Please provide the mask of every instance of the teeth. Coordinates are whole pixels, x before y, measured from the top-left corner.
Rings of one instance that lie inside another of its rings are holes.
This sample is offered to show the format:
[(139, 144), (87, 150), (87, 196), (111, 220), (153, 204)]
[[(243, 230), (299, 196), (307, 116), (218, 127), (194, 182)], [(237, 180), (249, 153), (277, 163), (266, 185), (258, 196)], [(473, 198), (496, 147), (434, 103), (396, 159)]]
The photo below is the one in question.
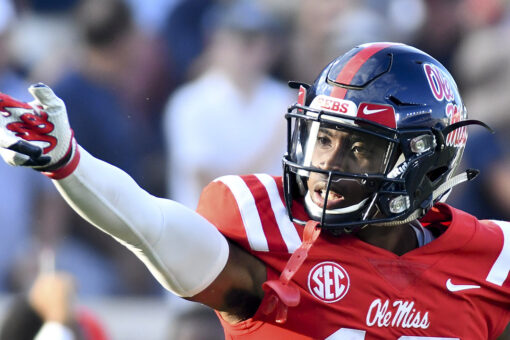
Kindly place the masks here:
[[(340, 196), (335, 193), (331, 191), (330, 191), (328, 195), (328, 200), (338, 199)], [(320, 190), (320, 195), (324, 200), (326, 197), (326, 190)]]

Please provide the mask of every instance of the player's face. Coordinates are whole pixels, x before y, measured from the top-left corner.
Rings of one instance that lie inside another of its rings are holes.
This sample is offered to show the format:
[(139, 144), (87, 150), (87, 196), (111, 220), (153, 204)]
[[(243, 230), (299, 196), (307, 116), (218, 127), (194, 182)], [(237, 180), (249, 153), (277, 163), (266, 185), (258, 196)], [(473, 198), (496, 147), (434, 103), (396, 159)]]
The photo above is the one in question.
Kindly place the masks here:
[[(388, 145), (376, 137), (365, 133), (321, 127), (318, 132), (311, 160), (311, 165), (322, 170), (330, 170), (347, 173), (362, 174), (376, 174), (381, 172), (384, 158)], [(333, 176), (327, 201), (327, 209), (341, 208), (353, 205), (368, 197), (369, 193), (362, 184), (360, 180)], [(324, 207), (326, 189), (328, 178), (326, 174), (311, 172), (307, 183), (312, 201), (320, 207)]]

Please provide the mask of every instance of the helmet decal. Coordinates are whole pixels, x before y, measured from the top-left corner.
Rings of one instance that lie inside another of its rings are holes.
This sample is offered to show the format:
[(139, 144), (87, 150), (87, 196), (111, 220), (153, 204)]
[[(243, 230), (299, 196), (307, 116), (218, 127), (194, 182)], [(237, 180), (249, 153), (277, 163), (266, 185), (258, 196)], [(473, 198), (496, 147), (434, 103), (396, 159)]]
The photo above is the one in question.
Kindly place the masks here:
[(299, 105), (303, 105), (305, 104), (306, 94), (306, 88), (302, 85), (300, 85), (298, 94), (298, 98), (297, 102)]
[[(462, 147), (466, 146), (467, 136), (467, 127), (465, 126), (460, 128), (456, 129), (448, 134), (445, 141), (447, 146)], [(446, 114), (449, 119), (449, 124), (457, 123), (461, 121), (466, 118), (463, 115), (463, 109), (459, 105), (448, 103), (446, 106)]]
[(437, 101), (441, 101), (444, 99), (449, 102), (454, 100), (454, 94), (453, 89), (457, 87), (452, 85), (451, 77), (447, 75), (435, 65), (424, 63), (424, 70), (428, 80), (430, 88), (434, 96)]
[(349, 100), (339, 99), (334, 97), (323, 95), (319, 95), (315, 97), (310, 105), (310, 107), (320, 110), (325, 110), (350, 116), (354, 117), (356, 116), (357, 108), (355, 103)]
[[(370, 44), (360, 45), (360, 51), (347, 61), (347, 64), (343, 67), (341, 71), (337, 76), (335, 81), (340, 84), (350, 84), (352, 80), (356, 74), (360, 69), (373, 55), (386, 48), (390, 46), (399, 45), (394, 43), (374, 43)], [(344, 98), (347, 92), (347, 88), (341, 87), (334, 87), (330, 95), (337, 98)]]
[(385, 105), (368, 103), (361, 103), (358, 110), (357, 117), (372, 121), (391, 128), (396, 128), (395, 112), (393, 107), (389, 105)]

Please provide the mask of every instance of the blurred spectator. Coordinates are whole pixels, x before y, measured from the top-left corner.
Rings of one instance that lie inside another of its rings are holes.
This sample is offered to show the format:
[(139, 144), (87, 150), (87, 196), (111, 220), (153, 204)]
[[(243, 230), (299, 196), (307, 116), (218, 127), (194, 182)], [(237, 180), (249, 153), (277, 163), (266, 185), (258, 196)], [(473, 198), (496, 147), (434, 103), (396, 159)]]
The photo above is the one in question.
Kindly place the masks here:
[[(64, 222), (64, 217), (59, 214), (59, 210), (52, 209), (53, 203), (62, 201), (54, 188), (39, 174), (26, 171), (15, 171), (25, 169), (15, 169), (5, 164), (0, 164), (0, 200), (10, 203), (0, 205), (0, 219), (3, 225), (8, 226), (3, 236), (0, 240), (0, 291), (4, 292), (18, 289), (33, 280), (34, 271), (26, 272), (22, 275), (17, 265), (20, 258), (26, 259), (28, 244), (32, 243), (33, 232), (47, 231), (61, 228)], [(9, 53), (3, 53), (8, 50), (7, 43), (12, 32), (8, 29), (14, 24), (15, 12), (11, 2), (7, 0), (0, 2), (0, 59), (0, 92), (16, 93), (17, 98), (27, 101), (33, 100), (26, 90), (28, 85), (13, 68)], [(36, 212), (30, 215), (29, 211)]]
[[(152, 93), (144, 92), (148, 80), (139, 76), (147, 74), (139, 70), (147, 70), (146, 65), (155, 65), (150, 58), (146, 60), (148, 47), (143, 35), (134, 24), (129, 7), (121, 0), (88, 0), (82, 2), (77, 9), (75, 22), (80, 31), (83, 54), (79, 64), (72, 69), (67, 70), (63, 77), (53, 85), (55, 92), (66, 102), (70, 120), (75, 134), (81, 145), (94, 155), (124, 169), (145, 188), (157, 194), (164, 186), (162, 166), (153, 166), (151, 162), (155, 159), (161, 159), (162, 137), (153, 127), (149, 117), (151, 113), (138, 110), (142, 105), (137, 101), (142, 96), (144, 102), (151, 103)], [(101, 268), (109, 268), (113, 262), (120, 277), (116, 277), (113, 271), (102, 280), (114, 280), (116, 285), (115, 292), (125, 294), (152, 294), (160, 291), (154, 280), (145, 274), (146, 269), (131, 253), (120, 246), (112, 245), (106, 234), (80, 227), (85, 223), (72, 212), (72, 219), (68, 224), (74, 227), (71, 232), (95, 247), (94, 253), (103, 257), (104, 264)]]
[(157, 34), (165, 24), (168, 14), (172, 12), (183, 0), (146, 0), (142, 1), (136, 0), (126, 0), (132, 9), (135, 21), (144, 31), (150, 34)]
[[(129, 10), (122, 1), (109, 0), (105, 1), (93, 0), (83, 2), (78, 11), (76, 22), (83, 36), (84, 50), (80, 65), (67, 71), (64, 75), (53, 87), (58, 94), (66, 103), (74, 131), (81, 144), (93, 154), (106, 160), (110, 163), (125, 169), (134, 178), (143, 182), (140, 163), (134, 160), (140, 159), (144, 145), (142, 135), (146, 132), (138, 114), (131, 109), (129, 98), (124, 97), (125, 84), (131, 75), (131, 70), (137, 66), (134, 53), (137, 47), (133, 24)], [(94, 98), (94, 105), (91, 105), (89, 98)]]
[[(32, 198), (31, 194), (37, 185), (38, 176), (29, 172), (24, 171), (20, 172), (5, 164), (0, 164), (0, 184), (2, 188), (0, 192), (0, 198), (4, 201), (10, 201), (9, 205), (4, 204), (0, 205), (0, 219), (4, 225), (9, 226), (5, 230), (5, 234), (0, 240), (0, 290), (6, 291), (6, 280), (8, 268), (15, 252), (15, 248), (27, 238), (30, 232), (30, 227), (32, 220), (31, 216), (27, 213), (26, 206), (32, 204)], [(25, 100), (29, 99), (26, 91), (27, 85), (10, 67), (7, 53), (0, 53), (0, 91), (8, 93), (13, 92), (17, 96)], [(0, 51), (6, 50), (6, 41), (8, 37), (8, 27), (15, 15), (14, 9), (10, 1), (2, 1), (0, 4)]]
[[(159, 65), (159, 60), (153, 60), (154, 54), (150, 52), (152, 45), (148, 45), (145, 37), (135, 25), (129, 7), (121, 0), (91, 0), (82, 2), (77, 11), (76, 20), (82, 38), (83, 52), (80, 64), (68, 71), (54, 86), (60, 97), (69, 102), (68, 109), (75, 133), (80, 139), (81, 143), (93, 154), (101, 157), (111, 163), (124, 169), (143, 186), (158, 191), (158, 185), (153, 185), (159, 178), (157, 173), (148, 173), (144, 167), (148, 162), (143, 161), (157, 153), (161, 135), (158, 130), (153, 130), (152, 114), (154, 95), (148, 88), (151, 79), (146, 77), (162, 70), (148, 70), (152, 66)], [(85, 98), (94, 98), (94, 106), (89, 103)]]
[[(9, 195), (10, 206), (0, 207), (2, 221), (10, 225), (10, 234), (1, 240), (7, 244), (0, 248), (3, 256), (0, 262), (1, 288), (8, 287), (13, 290), (21, 289), (32, 281), (37, 272), (37, 258), (44, 249), (51, 249), (56, 252), (56, 265), (59, 269), (68, 270), (82, 283), (81, 295), (124, 293), (131, 291), (126, 286), (131, 283), (137, 287), (134, 291), (147, 289), (141, 280), (142, 288), (132, 276), (137, 274), (136, 268), (143, 270), (138, 261), (134, 261), (133, 267), (125, 270), (129, 279), (120, 280), (117, 269), (113, 266), (110, 254), (106, 257), (100, 245), (95, 251), (89, 244), (97, 244), (96, 239), (107, 238), (100, 233), (96, 235), (70, 235), (70, 227), (79, 227), (81, 222), (73, 223), (72, 219), (75, 215), (63, 202), (53, 187), (46, 182), (40, 175), (13, 171), (3, 164), (0, 166), (1, 178), (7, 182), (3, 187), (8, 190), (1, 192)], [(21, 4), (22, 12), (21, 20), (12, 24), (14, 35), (8, 40), (13, 42), (14, 56), (35, 55), (34, 59), (16, 59), (22, 69), (39, 80), (51, 82), (67, 69), (68, 63), (62, 63), (62, 50), (69, 52), (69, 48), (61, 48), (70, 35), (63, 32), (76, 30), (70, 23), (69, 10), (73, 6), (41, 8), (36, 4), (28, 1)], [(13, 72), (5, 72), (8, 76), (4, 77), (5, 61), (0, 62), (0, 80), (1, 90), (14, 93), (20, 93), (19, 97), (30, 102), (26, 90), (28, 86), (16, 79)], [(85, 128), (92, 123), (91, 113), (82, 106), (83, 110), (74, 112), (86, 120)], [(27, 205), (34, 205), (36, 213), (33, 217), (27, 214)], [(110, 113), (94, 105), (93, 113), (99, 112), (108, 117)], [(62, 85), (66, 91), (80, 90), (79, 83), (69, 87)], [(13, 15), (7, 6), (0, 14), (8, 18)], [(73, 51), (78, 56), (81, 45), (75, 43)], [(134, 133), (122, 136), (126, 145)], [(93, 138), (98, 138), (97, 131), (92, 131)], [(123, 148), (124, 153), (135, 152)], [(9, 53), (2, 53), (0, 58), (4, 58)], [(111, 243), (107, 242), (107, 249), (111, 249)], [(41, 188), (38, 181), (47, 186)], [(7, 279), (4, 272), (10, 270)], [(0, 20), (2, 24), (9, 21)], [(119, 252), (125, 251), (121, 246)], [(96, 122), (96, 126), (100, 126), (100, 122)], [(88, 243), (82, 241), (88, 239)]]
[(15, 298), (11, 304), (3, 323), (0, 335), (0, 340), (106, 340), (107, 336), (102, 326), (96, 318), (88, 311), (75, 306), (75, 283), (73, 277), (65, 273), (47, 273), (39, 276), (34, 282), (29, 292)]
[[(328, 47), (333, 31), (333, 25), (339, 14), (348, 9), (352, 5), (349, 1), (343, 0), (326, 0), (322, 1), (306, 0), (301, 0), (298, 6), (291, 8), (295, 13), (291, 22), (294, 27), (291, 31), (289, 53), (290, 57), (287, 63), (287, 73), (291, 75), (288, 78), (305, 82), (311, 82), (321, 70), (323, 66), (327, 64), (336, 56), (342, 52), (340, 51), (333, 52)], [(338, 32), (339, 37), (342, 33)]]
[[(414, 37), (424, 26), (427, 14), (426, 7), (426, 0), (390, 0), (386, 12), (387, 12), (386, 23), (387, 25), (391, 23), (392, 38), (391, 40), (405, 43), (413, 41)], [(371, 5), (377, 2), (380, 5), (382, 2), (375, 0), (370, 0)]]
[(411, 40), (415, 33), (422, 27), (426, 14), (424, 0), (394, 0), (388, 1), (366, 0), (355, 1), (343, 0), (326, 0), (322, 1), (300, 0), (297, 5), (293, 2), (289, 4), (288, 12), (293, 14), (290, 22), (293, 26), (290, 39), (289, 56), (283, 65), (288, 78), (308, 82), (312, 81), (324, 65), (329, 63), (336, 56), (345, 52), (353, 46), (368, 42), (381, 41), (398, 41), (405, 42)]
[(75, 236), (69, 234), (69, 228), (70, 212), (63, 202), (61, 198), (55, 195), (57, 197), (41, 201), (40, 209), (49, 212), (44, 214), (36, 214), (33, 218), (40, 219), (33, 230), (32, 235), (22, 242), (14, 254), (14, 258), (11, 262), (8, 280), (8, 284), (11, 291), (18, 291), (27, 287), (38, 274), (39, 257), (49, 251), (56, 253), (55, 267), (73, 274), (81, 283), (80, 295), (89, 296), (114, 294), (119, 292), (121, 285), (117, 268), (113, 265), (112, 261), (91, 249), (90, 244)]
[(208, 39), (208, 33), (211, 23), (211, 14), (219, 0), (176, 0), (176, 4), (168, 9), (165, 20), (161, 28), (161, 36), (166, 45), (169, 62), (172, 74), (173, 85), (177, 86), (188, 79), (193, 72), (195, 63), (203, 51)]
[(461, 75), (456, 73), (453, 61), (455, 53), (464, 37), (472, 31), (497, 22), (504, 13), (504, 1), (498, 0), (489, 0), (485, 1), (471, 0), (425, 0), (427, 14), (425, 22), (420, 31), (418, 32), (413, 44), (417, 47), (432, 55), (437, 59), (448, 69), (452, 71), (454, 77), (456, 78)]
[(15, 0), (19, 14), (16, 21), (12, 24), (13, 30), (8, 43), (8, 50), (16, 64), (17, 68), (31, 81), (44, 81), (51, 84), (69, 65), (74, 63), (77, 54), (76, 37), (76, 27), (71, 19), (70, 14), (79, 0), (50, 1), (38, 0)]
[(427, 15), (423, 28), (415, 38), (414, 45), (419, 48), (432, 55), (448, 69), (452, 69), (452, 55), (457, 47), (461, 39), (463, 30), (464, 29), (461, 15), (459, 15), (461, 6), (463, 0), (427, 0)]
[(204, 58), (205, 68), (197, 79), (180, 87), (170, 99), (165, 115), (164, 127), (167, 140), (168, 170), (168, 180), (170, 197), (191, 207), (195, 208), (202, 188), (213, 179), (226, 173), (246, 173), (248, 169), (278, 174), (281, 170), (281, 156), (284, 151), (285, 133), (283, 114), (295, 96), (285, 85), (269, 77), (269, 71), (276, 57), (278, 42), (277, 25), (271, 16), (252, 2), (240, 1), (218, 13), (216, 25)]

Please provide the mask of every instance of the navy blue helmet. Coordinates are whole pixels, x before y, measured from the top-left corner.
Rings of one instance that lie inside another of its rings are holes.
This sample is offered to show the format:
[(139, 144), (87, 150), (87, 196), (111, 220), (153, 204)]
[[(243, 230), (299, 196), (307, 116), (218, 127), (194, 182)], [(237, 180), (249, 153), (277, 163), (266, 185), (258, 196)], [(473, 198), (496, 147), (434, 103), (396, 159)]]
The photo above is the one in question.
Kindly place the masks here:
[(369, 43), (357, 47), (332, 61), (321, 73), (312, 85), (290, 82), (291, 87), (299, 88), (298, 102), (290, 107), (286, 116), (288, 123), (288, 149), (283, 159), (285, 200), (290, 217), (296, 222), (305, 223), (292, 214), (292, 202), (301, 201), (310, 217), (320, 222), (321, 227), (341, 233), (353, 231), (367, 224), (388, 225), (402, 224), (423, 216), (438, 200), (445, 199), (454, 185), (473, 178), (477, 172), (471, 169), (453, 177), (461, 158), (467, 139), (466, 125), (483, 123), (467, 119), (467, 113), (456, 84), (449, 72), (434, 58), (416, 48), (396, 43)]

